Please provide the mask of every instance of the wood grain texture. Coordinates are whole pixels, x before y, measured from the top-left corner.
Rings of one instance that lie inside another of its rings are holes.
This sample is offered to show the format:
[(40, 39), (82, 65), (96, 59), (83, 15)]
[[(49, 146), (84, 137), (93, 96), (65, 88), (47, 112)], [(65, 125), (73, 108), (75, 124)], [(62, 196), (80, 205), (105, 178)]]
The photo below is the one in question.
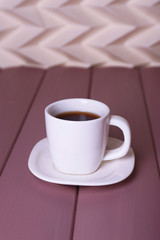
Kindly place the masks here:
[(148, 111), (149, 118), (153, 135), (154, 142), (155, 146), (156, 153), (158, 161), (159, 167), (160, 169), (160, 68), (150, 68), (146, 69), (142, 69), (140, 70), (142, 82), (144, 90), (145, 100), (146, 98), (146, 104)]
[(24, 121), (25, 117), (35, 95), (36, 91), (43, 76), (44, 73), (45, 72), (39, 69), (27, 68), (12, 68), (1, 71), (0, 76), (0, 134), (0, 173), (1, 173), (9, 155), (15, 140)]
[[(132, 146), (134, 150), (136, 158), (136, 165), (134, 171), (130, 177), (124, 181), (115, 185), (100, 187), (80, 187), (79, 191), (75, 222), (74, 236), (73, 240), (95, 240), (99, 239), (104, 240), (141, 240), (143, 239), (148, 240), (152, 239), (156, 240), (160, 240), (160, 230), (159, 226), (160, 218), (160, 195), (159, 176), (151, 136), (141, 85), (139, 80), (139, 76), (136, 70), (124, 69), (95, 69), (93, 73), (92, 85), (90, 97), (102, 101), (111, 107), (111, 113), (123, 116), (129, 121), (132, 132)], [(121, 139), (120, 131), (111, 129), (110, 135)]]
[(46, 136), (44, 122), (44, 110), (45, 106), (52, 102), (62, 98), (77, 97), (87, 97), (88, 93), (90, 70), (54, 68), (47, 71), (47, 72), (35, 99), (11, 154), (3, 172), (0, 183), (0, 193), (2, 193), (0, 199), (0, 235), (2, 240), (22, 240), (36, 240), (34, 239), (42, 240), (46, 239), (47, 240), (70, 240), (72, 237), (76, 199), (77, 197), (77, 187), (66, 186), (48, 183), (41, 180), (32, 175), (28, 168), (28, 158), (31, 150), (38, 141)]

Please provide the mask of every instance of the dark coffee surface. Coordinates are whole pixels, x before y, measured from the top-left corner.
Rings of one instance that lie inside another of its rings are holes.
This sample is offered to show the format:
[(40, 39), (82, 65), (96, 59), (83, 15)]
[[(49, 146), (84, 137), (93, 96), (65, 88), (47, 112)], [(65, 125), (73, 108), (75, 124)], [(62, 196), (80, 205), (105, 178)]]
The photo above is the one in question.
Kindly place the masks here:
[(96, 114), (88, 112), (83, 112), (75, 111), (73, 112), (67, 112), (56, 115), (55, 117), (60, 119), (74, 121), (82, 121), (93, 120), (99, 118), (100, 116)]

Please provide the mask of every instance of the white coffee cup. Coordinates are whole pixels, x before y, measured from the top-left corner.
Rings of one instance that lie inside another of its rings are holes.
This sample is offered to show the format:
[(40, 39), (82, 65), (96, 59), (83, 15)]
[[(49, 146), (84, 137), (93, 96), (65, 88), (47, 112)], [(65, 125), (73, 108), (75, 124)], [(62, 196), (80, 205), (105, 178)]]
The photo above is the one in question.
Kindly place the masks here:
[[(126, 119), (115, 115), (111, 115), (109, 107), (103, 103), (95, 100), (89, 99), (77, 98), (68, 99), (62, 100), (52, 103), (46, 107), (45, 112), (46, 130), (48, 142), (52, 160), (56, 168), (61, 172), (68, 174), (90, 174), (98, 169), (102, 161), (111, 160), (122, 157), (127, 154), (130, 147), (131, 141), (131, 134), (129, 125)], [(108, 142), (109, 128), (110, 124), (118, 127), (122, 130), (124, 137), (124, 142), (120, 147), (113, 150), (106, 150), (107, 140)], [(84, 112), (88, 112), (93, 113), (99, 115), (99, 118), (91, 120), (83, 121), (79, 121), (65, 120), (55, 117), (59, 114), (67, 112), (76, 112), (74, 111)]]

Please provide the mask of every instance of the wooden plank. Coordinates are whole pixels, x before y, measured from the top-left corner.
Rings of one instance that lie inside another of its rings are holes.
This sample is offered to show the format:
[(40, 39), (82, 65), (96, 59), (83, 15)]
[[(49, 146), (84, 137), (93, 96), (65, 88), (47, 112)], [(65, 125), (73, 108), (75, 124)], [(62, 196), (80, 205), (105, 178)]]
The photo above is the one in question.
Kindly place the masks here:
[(88, 91), (90, 70), (54, 68), (48, 71), (28, 115), (5, 168), (2, 175), (0, 185), (0, 211), (1, 215), (0, 220), (0, 230), (1, 239), (6, 240), (14, 239), (19, 240), (21, 239), (26, 240), (45, 240), (61, 239), (68, 240), (72, 239), (72, 234), (74, 218), (74, 213), (77, 195), (77, 188), (73, 186), (66, 186), (48, 183), (41, 180), (32, 175), (28, 168), (28, 158), (31, 150), (38, 141), (46, 136), (44, 122), (44, 110), (45, 106), (52, 102), (62, 98), (79, 97), (87, 97)]
[[(141, 240), (143, 239), (148, 240), (152, 239), (156, 240), (160, 240), (160, 230), (159, 226), (160, 218), (160, 192), (158, 168), (157, 168), (149, 126), (145, 106), (138, 74), (136, 70), (111, 68), (113, 69), (96, 69), (93, 74), (93, 79), (91, 93), (90, 97), (101, 101), (107, 104), (111, 107), (111, 113), (120, 115), (128, 119), (131, 126), (132, 134), (132, 146), (135, 152), (136, 160), (136, 165), (134, 171), (130, 177), (124, 181), (115, 185), (99, 187), (80, 187), (78, 198), (78, 203), (76, 211), (76, 217), (74, 233), (74, 240), (95, 240), (99, 239), (104, 240)], [(121, 137), (120, 132), (115, 130), (111, 131), (110, 135), (118, 138)]]
[(146, 102), (146, 103), (148, 110), (149, 118), (153, 135), (155, 146), (156, 153), (159, 166), (160, 169), (160, 125), (159, 127), (160, 119), (160, 68), (147, 68), (145, 69), (141, 69), (140, 74), (141, 72), (142, 83), (143, 85)]
[(43, 70), (28, 68), (20, 67), (22, 68), (13, 68), (2, 70), (0, 76), (0, 134), (0, 175), (2, 171), (7, 160), (16, 138), (23, 123), (25, 117), (38, 87), (44, 72)]

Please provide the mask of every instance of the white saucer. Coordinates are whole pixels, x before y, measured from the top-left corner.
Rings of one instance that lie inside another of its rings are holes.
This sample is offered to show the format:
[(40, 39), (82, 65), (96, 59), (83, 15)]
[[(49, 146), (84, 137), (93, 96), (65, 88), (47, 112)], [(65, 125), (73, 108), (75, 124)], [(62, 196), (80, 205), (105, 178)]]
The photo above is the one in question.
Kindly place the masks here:
[[(96, 172), (86, 175), (72, 175), (64, 174), (56, 170), (56, 169), (51, 159), (47, 139), (45, 138), (40, 141), (36, 144), (31, 152), (28, 163), (28, 167), (33, 174), (40, 179), (49, 182), (59, 184), (70, 185), (93, 186), (98, 186), (114, 184), (119, 182), (127, 178), (132, 172), (134, 168), (135, 162), (135, 157), (132, 148), (131, 148), (126, 156), (119, 159), (114, 160), (110, 161), (104, 161)], [(121, 145), (122, 141), (113, 138), (109, 138), (108, 144), (107, 148), (112, 149), (117, 147)]]

